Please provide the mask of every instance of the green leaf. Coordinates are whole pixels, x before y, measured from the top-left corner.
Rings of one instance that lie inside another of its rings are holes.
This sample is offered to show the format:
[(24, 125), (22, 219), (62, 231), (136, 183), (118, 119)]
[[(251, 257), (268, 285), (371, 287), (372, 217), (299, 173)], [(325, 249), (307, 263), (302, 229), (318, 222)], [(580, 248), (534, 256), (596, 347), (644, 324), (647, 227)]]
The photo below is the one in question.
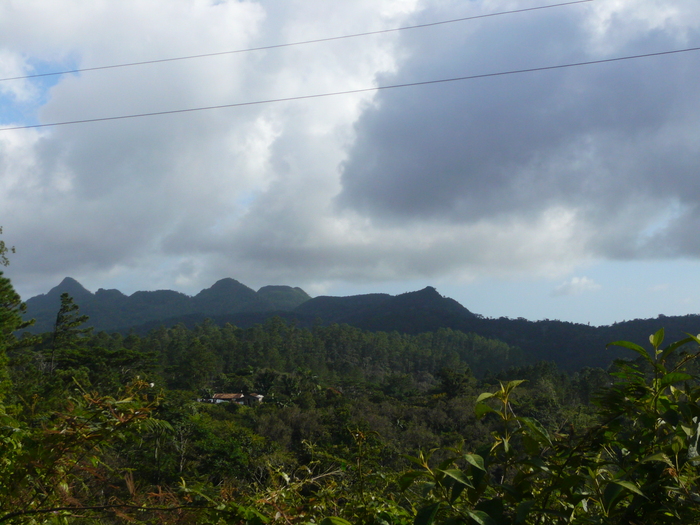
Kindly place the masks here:
[[(461, 483), (454, 483), (452, 487), (450, 496), (449, 501), (452, 505), (455, 502), (467, 487), (467, 486)], [(469, 488), (474, 488), (473, 486)]]
[(685, 448), (685, 441), (683, 440), (678, 436), (674, 436), (673, 440), (671, 444), (671, 449), (675, 455), (679, 454), (679, 452)]
[(449, 457), (445, 459), (438, 465), (437, 469), (441, 471), (445, 470), (447, 467), (453, 464), (453, 458)]
[(484, 392), (477, 397), (476, 403), (479, 403), (484, 400), (487, 399), (494, 397), (494, 393)]
[(665, 349), (663, 351), (659, 359), (663, 362), (668, 356), (671, 353), (680, 347), (685, 345), (695, 339), (690, 337), (675, 342), (671, 344)]
[(522, 436), (524, 449), (528, 455), (532, 456), (537, 456), (540, 452), (540, 445), (539, 441), (535, 439), (531, 436), (527, 434)]
[(404, 491), (408, 489), (415, 479), (425, 474), (425, 472), (419, 471), (410, 471), (400, 476), (398, 483), (401, 490)]
[(416, 517), (414, 521), (414, 525), (432, 525), (439, 510), (442, 502), (438, 502), (423, 508), (418, 511)]
[(680, 417), (677, 411), (670, 409), (665, 412), (661, 416), (663, 420), (674, 427), (678, 425), (680, 421)]
[(475, 521), (480, 525), (496, 525), (496, 523), (486, 512), (477, 510), (472, 511), (467, 509), (467, 514)]
[(449, 469), (447, 470), (441, 470), (445, 475), (466, 486), (474, 489), (471, 479), (460, 470), (456, 469)]
[(510, 447), (509, 438), (504, 438), (502, 441), (502, 445), (505, 453), (508, 453), (510, 449)]
[(530, 512), (535, 503), (535, 500), (528, 500), (520, 502), (516, 509), (516, 517), (515, 524), (523, 524), (526, 522), (527, 516)]
[(563, 477), (559, 483), (557, 488), (562, 491), (568, 491), (575, 487), (579, 487), (585, 484), (585, 477), (579, 474), (574, 474), (567, 476)]
[(519, 501), (523, 499), (523, 493), (514, 486), (509, 484), (499, 484), (495, 486), (502, 490), (510, 496), (513, 500)]
[(421, 484), (420, 483), (419, 488), (420, 492), (424, 498), (428, 496), (428, 494), (434, 490), (436, 485), (434, 482), (425, 482)]
[(269, 518), (264, 516), (253, 509), (251, 509), (247, 516), (246, 524), (251, 525), (263, 525), (269, 522)]
[(545, 472), (549, 472), (550, 470), (545, 461), (538, 457), (533, 457), (525, 460), (522, 463), (533, 467), (541, 471)]
[(350, 522), (342, 518), (336, 517), (325, 517), (320, 523), (320, 525), (352, 525)]
[(420, 458), (408, 455), (403, 455), (404, 458), (417, 465), (421, 467), (425, 467), (425, 462), (423, 458)]
[(510, 392), (511, 391), (518, 386), (523, 383), (527, 381), (525, 380), (512, 380), (514, 381), (509, 381), (506, 386), (506, 392)]
[(478, 419), (481, 418), (488, 413), (496, 412), (496, 410), (483, 403), (478, 403), (477, 405), (476, 403), (474, 410), (475, 410), (475, 414)]
[(652, 455), (645, 458), (641, 461), (642, 463), (654, 461), (662, 462), (670, 466), (674, 466), (670, 459), (666, 454), (662, 453), (658, 453), (653, 455)]
[(631, 482), (623, 480), (613, 480), (612, 482), (625, 488), (628, 490), (645, 498), (648, 499), (643, 493), (636, 485)]
[(484, 459), (480, 455), (472, 454), (465, 454), (464, 459), (470, 464), (480, 470), (485, 472), (486, 470), (484, 466)]
[(641, 356), (649, 363), (653, 366), (655, 364), (651, 357), (648, 353), (646, 349), (634, 343), (627, 341), (616, 341), (616, 342), (607, 343), (606, 347), (613, 346), (620, 346), (632, 350), (636, 352)]
[(696, 335), (695, 335), (687, 333), (685, 334), (689, 336), (689, 339), (694, 341), (698, 344), (700, 344), (700, 334)]
[(607, 485), (603, 493), (602, 501), (604, 509), (609, 513), (620, 498), (622, 494), (623, 486), (617, 483), (612, 482)]
[(526, 417), (519, 417), (516, 419), (526, 426), (526, 432), (534, 439), (543, 444), (552, 445), (551, 439), (547, 431), (537, 419)]
[(649, 336), (649, 340), (655, 349), (659, 348), (663, 342), (664, 338), (664, 330), (665, 329), (661, 328), (654, 334)]
[(660, 389), (666, 388), (668, 386), (675, 383), (691, 380), (693, 377), (687, 373), (677, 372), (671, 372), (662, 377), (659, 382), (658, 387)]

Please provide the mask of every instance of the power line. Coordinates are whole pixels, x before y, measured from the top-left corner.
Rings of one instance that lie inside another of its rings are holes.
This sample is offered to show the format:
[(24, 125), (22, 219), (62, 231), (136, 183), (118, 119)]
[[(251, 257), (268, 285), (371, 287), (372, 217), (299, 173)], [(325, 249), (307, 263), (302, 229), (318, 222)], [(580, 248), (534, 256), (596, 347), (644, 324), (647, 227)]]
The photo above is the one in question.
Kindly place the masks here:
[(227, 51), (177, 57), (136, 62), (125, 63), (110, 65), (34, 74), (14, 77), (0, 78), (0, 82), (79, 73), (93, 71), (128, 67), (160, 63), (187, 60), (233, 54), (274, 49), (318, 43), (388, 33), (429, 27), (490, 17), (527, 12), (590, 2), (595, 0), (577, 0), (568, 2), (501, 12), (473, 16), (403, 27), (380, 30), (347, 35), (303, 41)]
[(361, 93), (368, 92), (435, 84), (528, 73), (577, 67), (644, 58), (677, 54), (696, 51), (700, 51), (700, 47), (692, 47), (683, 49), (657, 52), (604, 59), (524, 69), (514, 70), (416, 82), (379, 86), (350, 90), (255, 101), (202, 107), (125, 115), (30, 125), (0, 128), (0, 132), (5, 131), (58, 126), (127, 119), (202, 111), (276, 103)]

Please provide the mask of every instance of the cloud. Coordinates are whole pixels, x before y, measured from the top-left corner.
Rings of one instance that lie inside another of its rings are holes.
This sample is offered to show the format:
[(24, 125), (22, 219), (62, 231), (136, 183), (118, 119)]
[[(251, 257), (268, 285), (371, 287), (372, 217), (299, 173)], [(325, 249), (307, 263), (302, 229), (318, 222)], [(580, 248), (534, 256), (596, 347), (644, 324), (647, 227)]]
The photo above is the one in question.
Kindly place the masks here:
[[(700, 197), (697, 77), (700, 54), (686, 54), (430, 86), (158, 117), (0, 133), (0, 210), (5, 239), (19, 250), (8, 272), (25, 295), (43, 292), (67, 274), (96, 287), (173, 288), (194, 292), (227, 275), (254, 286), (280, 282), (316, 288), (331, 282), (363, 283), (437, 278), (467, 280), (485, 276), (531, 275), (560, 278), (589, 260), (699, 256)], [(36, 120), (48, 122), (235, 103), (551, 65), (700, 45), (700, 6), (692, 0), (592, 3), (416, 30), (289, 48), (62, 76), (49, 85), (31, 81), (0, 87), (0, 125)], [(76, 0), (57, 0), (49, 5), (32, 1), (0, 4), (0, 72), (11, 74), (66, 65), (86, 67), (277, 44), (481, 14), (525, 6), (518, 2), (359, 1), (344, 3), (313, 1), (208, 2), (201, 0), (164, 0), (85, 4)]]
[(551, 295), (556, 297), (561, 296), (566, 296), (579, 295), (584, 293), (593, 292), (601, 289), (601, 286), (589, 278), (584, 276), (585, 277), (574, 277), (558, 286), (553, 290)]
[[(87, 281), (139, 272), (143, 287), (172, 287), (174, 282), (191, 282), (192, 289), (209, 285), (214, 278), (230, 274), (247, 281), (256, 278), (257, 260), (249, 258), (266, 246), (284, 254), (282, 245), (297, 240), (301, 250), (316, 236), (329, 200), (338, 190), (337, 169), (363, 101), (372, 98), (370, 94), (307, 102), (291, 103), (85, 125), (5, 132), (0, 137), (0, 207), (6, 234), (17, 242), (19, 253), (10, 271), (17, 284), (35, 294), (65, 274), (87, 277)], [(304, 2), (272, 3), (243, 2), (157, 1), (146, 4), (92, 4), (84, 9), (81, 2), (65, 0), (55, 12), (37, 10), (31, 2), (0, 7), (0, 58), (24, 56), (25, 63), (11, 67), (26, 70), (31, 61), (58, 62), (67, 56), (76, 57), (76, 68), (261, 46), (396, 25), (411, 2), (359, 2), (336, 8)], [(391, 36), (277, 50), (64, 76), (44, 94), (45, 102), (37, 111), (42, 123), (285, 97), (371, 85), (378, 70), (389, 71), (394, 64)], [(270, 260), (267, 252), (265, 266), (281, 277), (287, 262)], [(5, 126), (17, 123), (13, 114), (1, 112), (0, 120)], [(247, 267), (247, 276), (236, 273)]]
[[(557, 207), (575, 211), (578, 228), (595, 231), (585, 249), (594, 256), (612, 258), (646, 257), (655, 248), (667, 255), (697, 250), (691, 241), (679, 242), (677, 231), (686, 232), (685, 225), (696, 220), (698, 197), (698, 131), (693, 125), (700, 113), (694, 86), (699, 57), (698, 53), (459, 82), (380, 93), (356, 125), (357, 138), (343, 167), (339, 207), (356, 211), (380, 223), (404, 223), (418, 220), (470, 224), (507, 218), (529, 220)], [(395, 74), (383, 77), (382, 83), (393, 84), (579, 62), (700, 44), (696, 28), (688, 25), (688, 15), (699, 14), (700, 8), (685, 2), (670, 10), (664, 2), (656, 12), (649, 2), (631, 2), (644, 6), (641, 17), (624, 7), (622, 13), (600, 13), (593, 4), (532, 15), (493, 19), (464, 28), (448, 25), (439, 33), (405, 34), (407, 57)], [(663, 231), (649, 239), (641, 235), (671, 207), (685, 210)], [(417, 21), (446, 18), (454, 14), (449, 3), (425, 9)]]

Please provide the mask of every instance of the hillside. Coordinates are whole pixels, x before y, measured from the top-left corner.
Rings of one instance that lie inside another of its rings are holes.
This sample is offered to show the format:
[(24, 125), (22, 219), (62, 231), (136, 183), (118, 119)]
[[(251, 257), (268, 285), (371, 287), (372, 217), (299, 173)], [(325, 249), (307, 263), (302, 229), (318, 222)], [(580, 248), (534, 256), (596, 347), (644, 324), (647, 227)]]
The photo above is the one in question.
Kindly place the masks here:
[(67, 278), (48, 293), (27, 300), (28, 316), (37, 319), (33, 332), (44, 332), (52, 329), (61, 293), (68, 292), (90, 318), (89, 324), (97, 330), (145, 333), (162, 325), (171, 326), (180, 323), (191, 328), (208, 318), (218, 325), (230, 324), (243, 328), (262, 323), (274, 315), (296, 326), (309, 328), (315, 325), (347, 324), (364, 330), (418, 334), (446, 328), (502, 341), (521, 350), (528, 361), (555, 361), (560, 368), (574, 371), (586, 367), (607, 367), (613, 359), (627, 355), (623, 350), (605, 345), (616, 340), (629, 340), (645, 345), (649, 335), (664, 326), (669, 339), (680, 339), (687, 333), (698, 333), (700, 329), (700, 315), (639, 320), (598, 327), (554, 320), (531, 321), (521, 318), (485, 318), (470, 311), (453, 299), (442, 296), (432, 287), (395, 296), (380, 293), (343, 297), (322, 296), (311, 299), (302, 289), (285, 286), (265, 286), (256, 292), (234, 279), (223, 279), (193, 297), (167, 290), (140, 292), (127, 296), (116, 290), (98, 290), (94, 295), (73, 279)]

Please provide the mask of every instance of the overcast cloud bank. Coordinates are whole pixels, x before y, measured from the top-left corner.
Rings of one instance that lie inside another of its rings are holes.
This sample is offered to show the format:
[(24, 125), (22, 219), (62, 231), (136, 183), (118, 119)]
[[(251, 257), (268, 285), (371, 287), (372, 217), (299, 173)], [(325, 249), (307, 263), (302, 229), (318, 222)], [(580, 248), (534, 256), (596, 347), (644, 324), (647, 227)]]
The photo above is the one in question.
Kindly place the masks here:
[[(24, 296), (43, 293), (69, 274), (90, 287), (117, 287), (124, 290), (175, 288), (192, 294), (229, 275), (253, 287), (284, 282), (320, 294), (343, 283), (366, 285), (419, 280), (468, 283), (487, 278), (543, 277), (576, 286), (571, 273), (598, 260), (696, 259), (700, 253), (700, 127), (700, 53), (695, 52), (573, 68), (325, 98), (113, 122), (0, 132), (0, 219), (7, 241), (19, 249), (8, 272)], [(700, 4), (691, 0), (595, 2), (400, 32), (288, 48), (69, 75), (52, 80), (0, 81), (0, 125), (7, 126), (235, 103), (530, 68), (700, 46)], [(85, 67), (278, 44), (537, 6), (527, 1), (462, 1), (245, 2), (174, 1), (85, 3), (72, 0), (36, 1), (0, 4), (0, 74), (1, 78), (70, 67)]]

